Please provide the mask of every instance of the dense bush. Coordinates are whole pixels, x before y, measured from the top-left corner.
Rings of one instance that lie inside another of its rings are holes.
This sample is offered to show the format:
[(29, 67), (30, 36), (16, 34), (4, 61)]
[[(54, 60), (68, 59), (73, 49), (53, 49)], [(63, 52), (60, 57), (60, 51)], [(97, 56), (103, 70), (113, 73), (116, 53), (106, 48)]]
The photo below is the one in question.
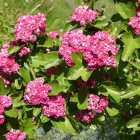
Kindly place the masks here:
[[(0, 139), (14, 140), (37, 139), (35, 132), (40, 127), (47, 133), (53, 126), (67, 133), (68, 137), (72, 139), (78, 139), (76, 135), (79, 134), (81, 129), (86, 130), (86, 127), (97, 128), (92, 136), (91, 130), (87, 130), (86, 139), (93, 137), (99, 139), (109, 139), (109, 137), (119, 139), (139, 139), (138, 134), (140, 129), (139, 125), (140, 121), (139, 112), (140, 78), (139, 73), (140, 67), (139, 63), (140, 61), (139, 46), (140, 40), (139, 33), (140, 35), (139, 21), (140, 17), (139, 2), (130, 0), (126, 2), (122, 0), (93, 0), (80, 1), (76, 0), (74, 4), (80, 4), (71, 14), (71, 16), (66, 24), (56, 16), (62, 10), (61, 5), (57, 6), (57, 1), (54, 2), (55, 12), (49, 11), (48, 15), (41, 13), (21, 15), (18, 19), (13, 28), (14, 29), (13, 40), (9, 40), (6, 44), (2, 44), (0, 55), (0, 117)], [(104, 127), (110, 123), (113, 124), (113, 130), (115, 137), (103, 133), (109, 127)], [(69, 15), (70, 10), (66, 9), (67, 12), (63, 15)], [(85, 138), (83, 131), (79, 136)], [(48, 22), (48, 28), (45, 27)]]

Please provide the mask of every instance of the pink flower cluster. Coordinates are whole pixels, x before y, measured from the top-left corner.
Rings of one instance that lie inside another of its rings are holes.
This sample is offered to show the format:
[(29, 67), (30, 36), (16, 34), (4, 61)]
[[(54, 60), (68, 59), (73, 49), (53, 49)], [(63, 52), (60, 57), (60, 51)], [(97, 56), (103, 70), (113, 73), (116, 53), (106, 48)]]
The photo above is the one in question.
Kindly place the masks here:
[(28, 46), (23, 46), (20, 51), (18, 55), (21, 57), (22, 57), (32, 51), (31, 50)]
[(80, 87), (84, 87), (91, 88), (96, 87), (96, 83), (95, 79), (89, 79), (88, 81), (78, 80), (76, 81), (76, 85)]
[(58, 37), (59, 37), (60, 33), (59, 31), (52, 31), (54, 32), (50, 32), (47, 34), (50, 38), (54, 39)]
[(19, 16), (18, 22), (15, 27), (14, 32), (15, 30), (15, 39), (18, 40), (22, 41), (23, 42), (33, 42), (37, 41), (37, 37), (38, 35), (42, 35), (45, 34), (46, 24), (46, 16), (44, 14), (38, 13), (38, 14), (33, 16), (31, 15), (24, 15), (20, 17)]
[(70, 66), (71, 66), (75, 63), (74, 62), (71, 55), (73, 54), (71, 53), (77, 52), (81, 52), (83, 48), (83, 47), (87, 41), (87, 37), (84, 35), (82, 30), (78, 29), (77, 30), (69, 31), (65, 32), (62, 37), (61, 44), (61, 46), (59, 50), (59, 54), (63, 56), (67, 65)]
[(60, 68), (59, 66), (55, 66), (57, 67), (53, 67), (49, 68), (46, 72), (46, 74), (49, 78), (52, 74), (59, 72)]
[(14, 130), (12, 127), (10, 130), (6, 135), (6, 140), (25, 140), (26, 138), (26, 133), (23, 131), (18, 130)]
[(47, 84), (43, 84), (43, 79), (41, 78), (37, 78), (34, 80), (29, 82), (25, 90), (24, 100), (29, 104), (39, 105), (44, 99), (45, 101), (48, 96), (49, 91), (53, 88), (51, 86)]
[(12, 100), (10, 96), (2, 95), (4, 96), (0, 96), (0, 124), (3, 124), (5, 120), (4, 114), (3, 116), (4, 110), (5, 108), (9, 108), (12, 104)]
[(91, 9), (87, 6), (80, 6), (76, 8), (73, 13), (71, 17), (71, 21), (81, 22), (80, 23), (81, 27), (82, 26), (88, 23), (90, 23), (94, 22), (96, 18), (99, 14), (97, 11)]
[(94, 70), (98, 68), (98, 67), (105, 66), (112, 66), (112, 67), (116, 66), (116, 62), (114, 56), (115, 55), (117, 54), (118, 50), (116, 47), (116, 42), (114, 36), (109, 35), (107, 32), (101, 31), (99, 31), (94, 34), (96, 35), (91, 36), (90, 39), (90, 45), (83, 48), (83, 55), (85, 60), (88, 64), (88, 66), (87, 66), (89, 70)]
[(49, 90), (50, 92), (52, 88), (51, 86), (47, 84), (43, 84), (43, 79), (41, 78), (36, 78), (36, 79), (28, 83), (28, 84), (25, 90), (24, 100), (29, 104), (32, 104), (37, 105), (42, 104), (43, 108), (43, 113), (48, 117), (52, 117), (56, 118), (61, 117), (65, 117), (65, 108), (64, 103), (65, 105), (65, 99), (61, 96), (63, 95), (53, 96), (48, 96)]
[(92, 120), (94, 117), (94, 113), (93, 112), (86, 109), (87, 110), (83, 110), (76, 113), (76, 117), (82, 121), (83, 122), (89, 123), (93, 121)]
[(49, 98), (45, 101), (47, 102), (44, 102), (43, 109), (44, 116), (45, 115), (48, 117), (53, 117), (55, 118), (62, 117), (64, 118), (66, 114), (65, 107), (65, 99), (61, 96), (63, 95), (59, 95), (57, 96), (53, 96), (47, 97)]
[(108, 105), (108, 101), (105, 97), (101, 97), (97, 95), (93, 94), (91, 94), (89, 95), (88, 104), (88, 108), (86, 110), (82, 110), (78, 112), (77, 112), (75, 116), (81, 120), (81, 121), (85, 122), (90, 123), (94, 117), (94, 112), (99, 113), (101, 113)]
[(0, 61), (1, 59), (0, 64), (0, 70), (7, 74), (12, 74), (10, 73), (17, 72), (19, 69), (19, 64), (15, 62), (15, 59), (13, 58), (14, 57), (8, 54), (8, 48), (11, 47), (7, 44), (4, 44), (1, 49), (0, 54)]
[(108, 101), (105, 97), (101, 97), (97, 95), (93, 94), (91, 94), (89, 95), (88, 104), (88, 110), (92, 110), (96, 112), (97, 113), (101, 113), (108, 105)]
[(129, 19), (129, 21), (128, 25), (132, 27), (134, 29), (134, 33), (137, 35), (140, 35), (140, 8), (138, 8), (136, 12), (137, 14), (137, 16), (134, 16)]
[(73, 59), (72, 58), (72, 53), (77, 52), (82, 52), (83, 54), (84, 60), (88, 63), (87, 68), (90, 70), (94, 70), (102, 66), (116, 66), (116, 62), (114, 56), (117, 54), (118, 50), (116, 47), (116, 42), (114, 36), (109, 35), (107, 32), (101, 31), (95, 33), (95, 35), (91, 36), (86, 36), (84, 35), (82, 30), (72, 30), (74, 31), (69, 31), (64, 33), (62, 37), (61, 46), (59, 50), (60, 55), (61, 55), (64, 57), (65, 61), (68, 66), (72, 66), (74, 63)]

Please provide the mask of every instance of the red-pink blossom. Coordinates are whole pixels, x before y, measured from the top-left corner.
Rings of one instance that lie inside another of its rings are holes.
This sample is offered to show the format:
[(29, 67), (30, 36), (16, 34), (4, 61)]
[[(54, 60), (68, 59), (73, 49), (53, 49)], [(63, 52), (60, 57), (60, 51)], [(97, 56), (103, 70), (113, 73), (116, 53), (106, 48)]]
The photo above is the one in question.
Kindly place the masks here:
[(82, 30), (78, 29), (77, 30), (69, 31), (65, 32), (62, 37), (60, 49), (59, 50), (59, 54), (63, 56), (67, 65), (70, 66), (71, 66), (75, 63), (74, 62), (72, 58), (72, 53), (77, 52), (81, 52), (83, 48), (83, 46), (86, 46), (84, 45), (89, 43), (87, 42), (86, 44), (87, 39), (88, 38), (84, 35)]
[(3, 104), (2, 106), (0, 103), (0, 115), (3, 114), (4, 110)]
[(4, 123), (5, 119), (5, 116), (4, 115), (0, 115), (0, 125)]
[(18, 40), (22, 41), (23, 42), (35, 42), (37, 41), (37, 37), (38, 35), (42, 35), (45, 34), (46, 24), (46, 15), (39, 13), (38, 14), (33, 16), (31, 15), (24, 15), (20, 17), (19, 16), (18, 22), (15, 27), (14, 32), (15, 30), (15, 39)]
[(80, 23), (81, 27), (82, 26), (88, 23), (90, 23), (94, 22), (97, 17), (99, 14), (97, 11), (91, 9), (87, 6), (80, 6), (76, 8), (73, 13), (71, 17), (71, 21), (81, 22)]
[(49, 32), (47, 35), (51, 38), (54, 39), (58, 37), (59, 37), (60, 33), (59, 31), (51, 31), (53, 32)]
[(65, 99), (61, 96), (63, 95), (59, 95), (55, 96), (52, 96), (48, 97), (48, 99), (46, 101), (42, 102), (43, 106), (43, 111), (44, 115), (46, 115), (48, 117), (53, 117), (55, 118), (62, 117), (64, 118), (66, 114), (65, 105)]
[(90, 44), (91, 45), (86, 45), (83, 49), (83, 55), (85, 60), (88, 64), (87, 68), (90, 70), (94, 70), (102, 66), (112, 66), (112, 67), (116, 66), (116, 62), (114, 56), (117, 54), (118, 50), (116, 46), (116, 42), (114, 36), (110, 35), (106, 32), (102, 31), (99, 31), (94, 34), (96, 35), (91, 36), (89, 40)]
[(136, 16), (134, 16), (130, 18), (129, 21), (128, 25), (132, 27), (134, 31), (134, 32), (136, 35), (140, 35), (140, 17)]
[(24, 131), (18, 130), (14, 130), (12, 127), (10, 130), (6, 135), (6, 140), (25, 140), (26, 138), (26, 133)]
[(4, 95), (2, 96), (0, 96), (0, 104), (5, 108), (9, 108), (12, 104), (12, 98), (10, 96)]
[(16, 62), (12, 55), (9, 55), (8, 52), (9, 46), (10, 48), (9, 44), (4, 44), (1, 49), (0, 52), (0, 61), (1, 59), (0, 64), (0, 68), (4, 73), (9, 74), (17, 72), (19, 69), (19, 64), (17, 63)]
[(43, 100), (45, 100), (48, 96), (49, 91), (53, 88), (48, 84), (43, 84), (43, 79), (41, 78), (37, 78), (34, 80), (29, 82), (25, 90), (24, 100), (29, 104), (39, 105), (42, 101)]
[(21, 57), (22, 57), (32, 51), (31, 50), (28, 46), (23, 46), (20, 51), (18, 55)]
[(108, 105), (108, 100), (104, 97), (93, 94), (91, 94), (89, 95), (88, 104), (88, 110), (92, 110), (96, 112), (97, 113), (101, 113)]
[(83, 122), (90, 123), (91, 123), (94, 117), (94, 113), (92, 111), (88, 110), (82, 110), (78, 112), (77, 112), (75, 116)]

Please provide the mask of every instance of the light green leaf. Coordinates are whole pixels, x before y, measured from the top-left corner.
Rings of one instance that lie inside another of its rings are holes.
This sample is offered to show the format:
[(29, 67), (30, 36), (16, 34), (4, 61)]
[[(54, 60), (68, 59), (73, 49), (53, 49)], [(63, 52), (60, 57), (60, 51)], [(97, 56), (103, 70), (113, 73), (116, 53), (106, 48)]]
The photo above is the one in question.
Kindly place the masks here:
[(108, 113), (111, 117), (116, 116), (119, 112), (119, 110), (115, 108), (111, 108), (107, 107), (106, 109)]
[(66, 87), (62, 85), (58, 85), (60, 84), (56, 81), (53, 81), (48, 84), (52, 86), (52, 89), (50, 93), (49, 92), (49, 96), (53, 96), (58, 95), (58, 94), (66, 89)]
[(21, 48), (22, 47), (14, 46), (10, 46), (8, 50), (8, 53), (11, 54), (18, 52)]
[(106, 92), (104, 91), (102, 91), (99, 93), (105, 96), (109, 96), (109, 95), (118, 103), (119, 103), (121, 99), (121, 96), (122, 92), (117, 88), (119, 87), (117, 87), (113, 84), (110, 82), (105, 82), (101, 85), (105, 88)]
[(121, 16), (125, 19), (127, 19), (131, 17), (136, 15), (136, 11), (134, 2), (128, 2), (127, 4), (125, 3), (120, 2), (118, 3), (117, 3), (115, 7), (116, 7), (116, 9)]
[(123, 37), (122, 35), (122, 40), (124, 44), (124, 49), (122, 55), (122, 59), (123, 61), (127, 61), (129, 58), (130, 56), (131, 58), (132, 53), (133, 55), (134, 50), (140, 48), (140, 44), (139, 46), (140, 42), (140, 37), (135, 37), (130, 33), (124, 33)]
[[(134, 117), (133, 119), (128, 122), (127, 121), (126, 127), (129, 128), (137, 128), (140, 123), (140, 118)], [(140, 128), (140, 127), (139, 126), (139, 128)]]
[(30, 72), (30, 71), (22, 67), (21, 69), (20, 67), (19, 73), (20, 77), (21, 75), (25, 81), (26, 83), (27, 81), (27, 83), (31, 81)]
[(66, 132), (70, 132), (72, 135), (76, 135), (75, 125), (74, 127), (73, 125), (75, 124), (71, 123), (71, 122), (67, 116), (64, 120), (58, 120), (60, 121), (55, 120), (51, 120), (51, 122), (53, 125), (53, 126), (63, 130)]
[(6, 116), (14, 118), (17, 118), (18, 116), (18, 109), (17, 109), (13, 107), (9, 109), (7, 109), (3, 112), (7, 115)]
[(138, 85), (136, 84), (132, 84), (125, 92), (121, 97), (123, 99), (131, 98), (132, 97), (136, 95), (140, 95), (140, 87), (138, 83)]
[(45, 116), (46, 115), (41, 114), (40, 119), (42, 123), (45, 123), (49, 121), (50, 119)]
[(138, 62), (129, 61), (130, 64), (139, 70), (140, 70), (140, 63)]
[(48, 36), (43, 46), (44, 47), (50, 48), (53, 47), (53, 42), (51, 38), (49, 37)]
[(33, 115), (36, 117), (41, 113), (42, 109), (40, 108), (34, 108), (33, 111)]

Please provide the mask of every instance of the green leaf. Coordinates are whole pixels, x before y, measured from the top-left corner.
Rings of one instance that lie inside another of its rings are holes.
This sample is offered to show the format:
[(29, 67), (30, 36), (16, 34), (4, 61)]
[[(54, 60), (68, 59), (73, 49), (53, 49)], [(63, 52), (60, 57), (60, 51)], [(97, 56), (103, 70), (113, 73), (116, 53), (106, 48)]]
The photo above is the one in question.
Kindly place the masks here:
[(72, 121), (68, 120), (70, 119), (66, 117), (64, 120), (58, 120), (60, 121), (55, 120), (51, 120), (51, 124), (52, 123), (54, 127), (64, 130), (65, 132), (69, 132), (73, 135), (77, 135), (76, 134), (75, 126), (73, 126), (74, 124), (70, 122)]
[(128, 2), (127, 4), (125, 3), (120, 2), (118, 3), (117, 3), (115, 7), (116, 7), (116, 9), (121, 16), (125, 19), (127, 19), (131, 17), (136, 15), (136, 11), (134, 2)]
[(49, 37), (48, 36), (43, 46), (44, 47), (50, 48), (53, 47), (53, 42), (51, 38)]
[(80, 90), (78, 94), (78, 104), (77, 105), (78, 109), (82, 110), (87, 109), (88, 105), (88, 92), (86, 88), (80, 88)]
[(103, 5), (104, 7), (104, 15), (106, 16), (107, 20), (110, 20), (113, 15), (117, 13), (115, 6), (114, 0), (98, 0), (94, 2), (94, 4), (93, 9), (97, 10), (102, 9)]
[(138, 81), (138, 84), (132, 84), (125, 92), (121, 97), (123, 99), (131, 98), (132, 97), (136, 95), (140, 95), (140, 88), (139, 84), (140, 84)]
[[(126, 127), (129, 128), (137, 128), (140, 123), (140, 118), (134, 117), (133, 119), (128, 122), (127, 121)], [(139, 126), (139, 128), (140, 128), (140, 127)]]
[(140, 63), (138, 62), (129, 61), (130, 64), (139, 70), (140, 70)]
[(3, 79), (0, 78), (0, 95), (5, 95), (5, 85)]
[(22, 47), (16, 46), (10, 46), (8, 50), (8, 53), (11, 54), (18, 52), (21, 48)]
[(22, 67), (21, 69), (20, 67), (19, 73), (20, 77), (21, 75), (25, 81), (26, 83), (27, 81), (27, 83), (31, 81), (30, 72), (30, 71)]
[(52, 86), (52, 89), (50, 93), (49, 92), (49, 96), (53, 96), (57, 95), (61, 92), (63, 92), (66, 88), (66, 87), (62, 85), (58, 85), (60, 84), (56, 81), (53, 81), (48, 84)]
[(42, 109), (40, 108), (34, 108), (33, 111), (33, 115), (36, 117), (41, 113)]
[(123, 37), (122, 35), (122, 40), (124, 44), (124, 49), (122, 55), (122, 59), (123, 61), (127, 61), (129, 58), (130, 57), (131, 57), (135, 49), (136, 49), (140, 48), (140, 44), (139, 46), (140, 42), (140, 37), (135, 37), (130, 33), (124, 33)]
[(40, 119), (42, 123), (45, 123), (49, 121), (50, 119), (45, 116), (46, 115), (41, 114)]
[(69, 73), (68, 74), (68, 78), (67, 76), (68, 80), (76, 80), (80, 77), (82, 72), (83, 72), (84, 68), (85, 67), (80, 67), (77, 65), (75, 65), (71, 67)]
[(34, 135), (36, 130), (38, 129), (39, 125), (40, 124), (38, 124), (34, 121), (31, 119), (25, 119), (23, 123), (23, 125), (25, 132), (28, 136), (29, 138), (33, 138)]
[(107, 107), (106, 109), (108, 113), (111, 117), (116, 116), (119, 112), (119, 110), (115, 108), (111, 108)]
[(3, 112), (7, 115), (6, 116), (14, 118), (17, 118), (18, 116), (18, 109), (17, 109), (13, 107), (9, 109), (7, 109)]
[(106, 91), (102, 91), (99, 93), (105, 96), (109, 96), (109, 95), (118, 103), (119, 103), (121, 99), (121, 96), (122, 92), (117, 88), (119, 87), (116, 87), (113, 83), (109, 82), (104, 82), (101, 86), (105, 88)]
[(59, 59), (59, 56), (57, 52), (53, 51), (52, 52), (45, 54), (42, 52), (37, 53), (35, 56), (31, 56), (31, 58), (32, 64), (30, 64), (34, 67), (37, 67), (44, 66), (45, 69), (47, 69), (51, 67), (59, 65), (62, 61), (63, 60)]

